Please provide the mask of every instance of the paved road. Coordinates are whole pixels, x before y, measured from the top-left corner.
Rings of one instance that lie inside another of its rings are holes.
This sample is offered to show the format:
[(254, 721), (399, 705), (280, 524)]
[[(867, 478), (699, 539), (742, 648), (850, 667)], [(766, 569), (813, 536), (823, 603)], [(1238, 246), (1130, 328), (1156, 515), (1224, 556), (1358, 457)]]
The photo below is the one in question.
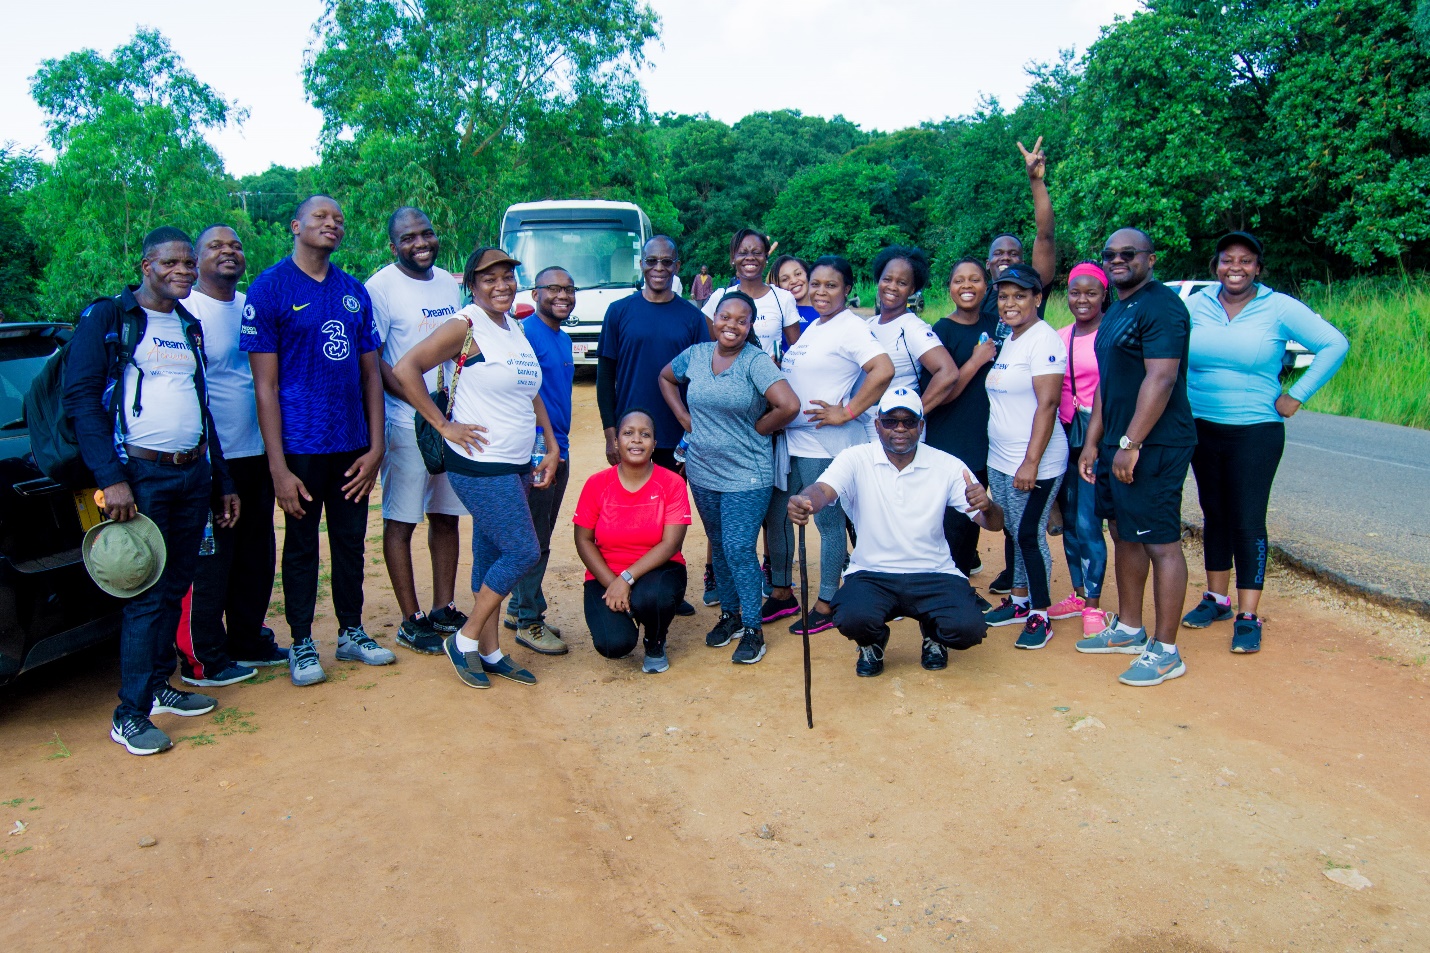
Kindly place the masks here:
[[(1302, 411), (1287, 422), (1287, 446), (1274, 485), (1268, 519), (1272, 547), (1286, 559), (1323, 576), (1430, 616), (1430, 431)], [(1189, 476), (1184, 502), (1184, 520), (1195, 527), (1202, 523), (1193, 478)]]

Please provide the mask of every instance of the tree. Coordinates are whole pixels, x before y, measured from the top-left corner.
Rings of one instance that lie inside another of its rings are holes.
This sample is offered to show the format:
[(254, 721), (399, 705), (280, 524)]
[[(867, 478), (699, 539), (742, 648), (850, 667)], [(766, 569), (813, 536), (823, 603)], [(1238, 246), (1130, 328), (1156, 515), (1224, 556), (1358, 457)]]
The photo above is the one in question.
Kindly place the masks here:
[(32, 187), (41, 168), (32, 151), (22, 151), (11, 142), (0, 147), (0, 321), (33, 320), (38, 314), (36, 288), (41, 269), (39, 248), (25, 227), (23, 202), (26, 190)]
[(811, 258), (823, 254), (839, 254), (849, 259), (858, 276), (864, 276), (874, 257), (885, 245), (910, 241), (912, 237), (895, 224), (901, 203), (898, 193), (898, 173), (892, 166), (872, 164), (861, 158), (850, 157), (840, 161), (817, 165), (792, 179), (778, 197), (765, 222), (766, 229), (781, 240), (781, 250)]
[(449, 251), (494, 239), (499, 212), (512, 202), (577, 193), (587, 197), (642, 194), (655, 169), (635, 130), (645, 122), (645, 101), (637, 77), (645, 43), (656, 35), (657, 17), (641, 0), (573, 0), (561, 4), (533, 0), (327, 0), (316, 30), (320, 46), (303, 70), (306, 90), (323, 115), (324, 175), (337, 196), (351, 207), (350, 252), (373, 264), (387, 257), (382, 226), (393, 206), (420, 204), (448, 238)]
[(195, 230), (230, 212), (221, 160), (202, 135), (238, 118), (238, 111), (185, 68), (161, 34), (142, 30), (108, 57), (89, 49), (44, 62), (31, 83), (32, 97), (47, 113), (45, 120), (58, 155), (27, 197), (26, 221), (47, 258), (40, 290), (42, 312), (51, 319), (71, 319), (96, 295), (113, 293), (118, 282), (136, 277), (142, 235), (162, 224)]

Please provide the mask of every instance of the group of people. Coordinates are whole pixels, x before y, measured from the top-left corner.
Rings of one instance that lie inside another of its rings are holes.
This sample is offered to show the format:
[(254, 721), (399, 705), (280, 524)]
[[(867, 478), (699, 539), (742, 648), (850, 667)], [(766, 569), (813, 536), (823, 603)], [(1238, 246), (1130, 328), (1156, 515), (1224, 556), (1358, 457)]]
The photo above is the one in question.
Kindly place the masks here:
[[(1056, 266), (1043, 151), (1022, 146), (1038, 227), (1029, 262), (1016, 235), (998, 235), (985, 258), (956, 261), (947, 276), (953, 312), (930, 326), (908, 308), (932, 277), (925, 253), (894, 245), (875, 257), (876, 313), (867, 319), (847, 307), (856, 275), (843, 257), (775, 258), (766, 235), (744, 228), (730, 242), (731, 285), (716, 289), (705, 268), (692, 285), (703, 309), (678, 294), (679, 251), (673, 239), (655, 235), (640, 249), (641, 288), (608, 308), (599, 345), (596, 391), (609, 465), (583, 483), (573, 513), (575, 548), (585, 567), (583, 616), (598, 654), (620, 660), (642, 643), (644, 672), (668, 670), (667, 638), (674, 616), (692, 614), (683, 546), (694, 504), (707, 533), (703, 601), (721, 611), (705, 642), (747, 665), (766, 656), (766, 625), (795, 615), (794, 634), (838, 630), (857, 645), (856, 674), (880, 675), (894, 618), (918, 621), (924, 669), (945, 669), (948, 651), (979, 645), (990, 626), (1021, 625), (1015, 645), (1039, 650), (1053, 637), (1052, 620), (1081, 617), (1080, 653), (1137, 655), (1120, 681), (1146, 687), (1185, 674), (1176, 629), (1233, 621), (1232, 651), (1259, 649), (1258, 597), (1266, 575), (1266, 508), (1288, 418), (1336, 371), (1348, 348), (1344, 336), (1299, 303), (1260, 284), (1263, 250), (1255, 236), (1235, 231), (1216, 243), (1215, 284), (1187, 301), (1153, 278), (1156, 246), (1139, 228), (1115, 230), (1100, 257), (1071, 269), (1066, 296), (1074, 323), (1057, 332), (1044, 319)], [(542, 580), (570, 475), (573, 357), (565, 331), (579, 289), (558, 264), (533, 276), (531, 316), (516, 318), (517, 261), (497, 247), (476, 248), (459, 278), (436, 266), (441, 241), (420, 209), (399, 207), (387, 221), (393, 261), (362, 284), (330, 261), (345, 232), (339, 203), (319, 194), (295, 210), (293, 254), (236, 291), (247, 265), (235, 230), (215, 224), (193, 240), (173, 227), (145, 238), (139, 284), (87, 308), (68, 347), (65, 403), (113, 528), (142, 517), (155, 525), (171, 555), (156, 583), (124, 604), (120, 696), (110, 735), (136, 755), (172, 746), (152, 716), (206, 714), (217, 700), (170, 684), (177, 657), (184, 683), (220, 687), (252, 678), (259, 666), (286, 664), (296, 686), (325, 680), (314, 629), (321, 525), (327, 528), (338, 659), (385, 666), (397, 660), (362, 625), (368, 496), (381, 477), (384, 558), (402, 616), (395, 641), (418, 654), (445, 655), (463, 684), (486, 689), (493, 676), (529, 686), (537, 678), (500, 647), (503, 627), (534, 654), (563, 655), (569, 645), (548, 618)], [(1207, 594), (1183, 617), (1187, 570), (1182, 550), (1181, 496), (1188, 465), (1195, 471), (1205, 519)], [(812, 605), (801, 606), (792, 589), (795, 526), (819, 528), (819, 588)], [(974, 589), (981, 531), (1003, 534), (1005, 567), (986, 589), (1005, 598), (995, 607)], [(276, 572), (275, 503), (285, 517), (282, 582), (289, 647), (264, 624)], [(473, 603), (463, 613), (455, 598), (460, 515), (471, 515)], [(1061, 532), (1074, 592), (1053, 604), (1048, 534)], [(410, 540), (427, 521), (433, 592), (424, 604), (416, 585)], [(1279, 373), (1289, 339), (1316, 353), (1310, 369), (1283, 395)], [(1114, 613), (1100, 602), (1108, 557), (1103, 521), (1111, 532), (1119, 601)], [(113, 342), (126, 320), (141, 330), (131, 361), (115, 361)], [(1143, 626), (1143, 597), (1151, 573), (1154, 625)]]

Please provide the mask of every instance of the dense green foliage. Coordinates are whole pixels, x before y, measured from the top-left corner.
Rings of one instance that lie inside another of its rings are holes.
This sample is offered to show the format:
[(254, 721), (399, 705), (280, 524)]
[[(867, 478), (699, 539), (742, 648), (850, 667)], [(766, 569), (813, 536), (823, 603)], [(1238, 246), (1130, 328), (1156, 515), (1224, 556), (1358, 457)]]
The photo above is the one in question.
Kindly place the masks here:
[(492, 240), (506, 204), (548, 198), (607, 198), (637, 201), (682, 247), (687, 279), (703, 263), (725, 274), (730, 233), (743, 226), (763, 227), (789, 253), (845, 253), (862, 273), (881, 244), (920, 243), (940, 266), (985, 248), (1000, 231), (1032, 239), (1032, 206), (1018, 144), (1044, 139), (1061, 267), (1096, 254), (1107, 232), (1121, 224), (1140, 224), (1159, 242), (1163, 276), (1202, 275), (1214, 237), (1231, 228), (1253, 228), (1266, 239), (1277, 285), (1416, 271), (1430, 263), (1430, 86), (1430, 0), (1147, 0), (1146, 9), (1109, 25), (1085, 54), (1030, 68), (1030, 87), (1015, 109), (987, 99), (972, 114), (893, 133), (868, 132), (847, 121), (780, 111), (755, 113), (731, 125), (702, 116), (650, 116), (636, 74), (660, 23), (643, 0), (488, 0), (326, 0), (303, 71), (308, 96), (324, 116), (319, 165), (232, 178), (205, 136), (244, 117), (230, 101), (195, 77), (159, 34), (145, 29), (108, 55), (87, 49), (38, 65), (31, 92), (47, 116), (53, 163), (13, 145), (0, 149), (0, 307), (8, 317), (70, 317), (85, 300), (133, 277), (139, 236), (159, 223), (197, 230), (217, 218), (235, 223), (249, 248), (253, 274), (285, 253), (293, 205), (317, 189), (343, 202), (350, 227), (339, 261), (360, 274), (387, 260), (385, 220), (399, 203), (426, 207), (446, 240), (443, 264), (456, 267), (466, 249)]

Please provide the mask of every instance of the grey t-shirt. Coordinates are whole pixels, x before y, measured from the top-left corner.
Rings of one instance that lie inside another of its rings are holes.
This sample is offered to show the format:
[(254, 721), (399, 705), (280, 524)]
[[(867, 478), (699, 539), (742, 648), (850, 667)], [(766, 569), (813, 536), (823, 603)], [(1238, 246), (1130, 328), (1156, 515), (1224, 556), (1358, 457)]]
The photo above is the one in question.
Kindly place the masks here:
[(772, 438), (758, 434), (753, 425), (768, 407), (764, 394), (772, 384), (785, 378), (766, 352), (748, 344), (723, 373), (713, 375), (711, 363), (717, 345), (711, 341), (690, 346), (671, 362), (676, 380), (688, 383), (687, 402), (693, 422), (686, 462), (686, 476), (693, 485), (719, 492), (739, 492), (774, 486)]

